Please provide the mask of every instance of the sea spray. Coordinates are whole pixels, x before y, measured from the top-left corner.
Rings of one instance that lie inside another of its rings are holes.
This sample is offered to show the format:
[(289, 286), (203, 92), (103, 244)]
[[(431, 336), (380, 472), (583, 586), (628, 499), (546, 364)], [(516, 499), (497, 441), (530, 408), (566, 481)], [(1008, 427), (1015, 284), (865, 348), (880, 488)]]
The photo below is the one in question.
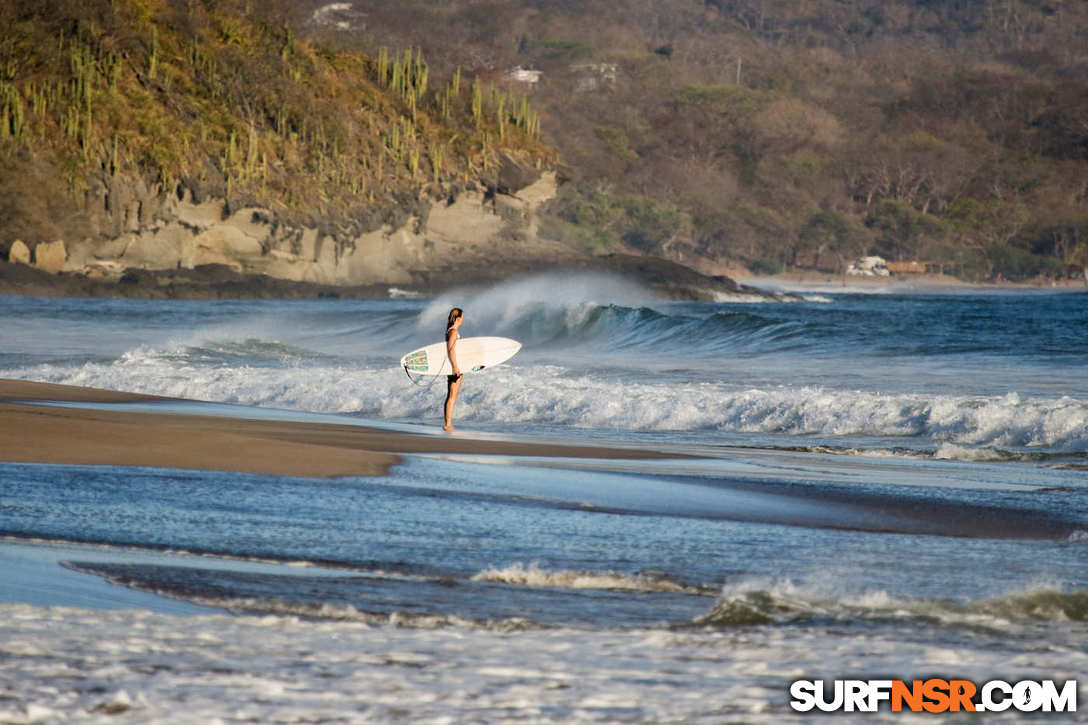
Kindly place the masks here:
[(585, 273), (550, 273), (505, 282), (484, 290), (463, 289), (447, 292), (435, 299), (420, 315), (417, 325), (420, 329), (441, 328), (445, 315), (451, 307), (457, 306), (466, 309), (466, 320), (476, 325), (506, 327), (540, 309), (559, 310), (585, 309), (587, 305), (595, 306), (613, 304), (631, 307), (640, 306), (655, 299), (654, 295), (640, 286), (614, 276)]

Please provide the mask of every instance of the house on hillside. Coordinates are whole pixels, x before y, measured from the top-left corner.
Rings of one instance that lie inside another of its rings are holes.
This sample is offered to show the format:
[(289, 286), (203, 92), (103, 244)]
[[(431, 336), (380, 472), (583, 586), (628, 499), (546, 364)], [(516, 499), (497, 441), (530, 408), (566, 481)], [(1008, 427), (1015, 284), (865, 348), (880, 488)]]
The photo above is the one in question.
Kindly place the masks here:
[(521, 66), (518, 66), (505, 72), (502, 78), (507, 81), (521, 83), (534, 88), (539, 82), (543, 72), (539, 70), (527, 69)]
[(358, 30), (366, 27), (365, 23), (366, 13), (355, 10), (353, 4), (348, 2), (336, 2), (323, 5), (312, 13), (309, 23), (312, 26), (328, 28), (343, 31)]

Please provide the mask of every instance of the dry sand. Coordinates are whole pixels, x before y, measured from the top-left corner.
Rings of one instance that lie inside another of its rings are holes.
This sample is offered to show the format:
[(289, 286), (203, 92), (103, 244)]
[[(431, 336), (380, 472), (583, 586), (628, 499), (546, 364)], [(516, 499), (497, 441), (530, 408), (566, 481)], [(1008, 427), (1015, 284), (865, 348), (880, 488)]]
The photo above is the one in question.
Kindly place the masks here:
[(402, 453), (441, 453), (588, 458), (646, 459), (667, 457), (658, 452), (632, 449), (483, 440), (457, 436), (419, 435), (351, 425), (241, 419), (228, 417), (47, 406), (34, 403), (46, 401), (77, 403), (166, 402), (167, 398), (52, 384), (0, 379), (0, 461), (98, 465), (123, 465), (201, 469), (317, 477), (383, 475)]

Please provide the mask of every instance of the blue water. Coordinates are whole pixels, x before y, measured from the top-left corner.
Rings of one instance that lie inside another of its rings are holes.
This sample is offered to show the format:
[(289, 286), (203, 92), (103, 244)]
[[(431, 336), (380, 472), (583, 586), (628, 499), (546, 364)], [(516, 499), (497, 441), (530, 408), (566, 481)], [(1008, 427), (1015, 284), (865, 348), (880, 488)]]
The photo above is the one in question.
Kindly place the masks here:
[[(464, 436), (649, 446), (663, 453), (653, 461), (534, 459), (486, 456), (408, 456), (386, 476), (326, 480), (196, 471), (0, 463), (0, 536), (62, 548), (66, 571), (214, 610), (300, 616), (318, 621), (388, 622), (488, 629), (570, 632), (571, 642), (637, 629), (705, 636), (750, 629), (768, 658), (788, 657), (782, 641), (805, 641), (832, 669), (858, 666), (839, 651), (855, 637), (868, 637), (884, 665), (910, 675), (913, 664), (895, 654), (907, 645), (953, 649), (988, 673), (1008, 658), (1048, 658), (1086, 641), (1088, 627), (1088, 293), (827, 294), (792, 303), (685, 303), (660, 301), (620, 280), (547, 277), (437, 299), (196, 302), (0, 298), (5, 327), (0, 376), (159, 394), (206, 402), (169, 405), (172, 411), (355, 422), (440, 434), (442, 385), (415, 385), (396, 365), (401, 353), (441, 338), (445, 313), (455, 303), (468, 311), (462, 334), (514, 336), (525, 347), (509, 364), (468, 376), (454, 417)], [(14, 584), (0, 601), (27, 601)]]
[(447, 308), (457, 303), (469, 311), (463, 335), (504, 335), (524, 342), (522, 352), (507, 365), (471, 378), (463, 392), (457, 418), (469, 429), (673, 441), (683, 438), (734, 444), (835, 446), (863, 450), (903, 448), (947, 456), (1065, 455), (1082, 459), (1088, 444), (1088, 317), (1085, 293), (821, 295), (808, 302), (752, 304), (665, 303), (622, 283), (575, 277), (531, 279), (438, 300), (198, 302), (0, 299), (0, 312), (9, 324), (0, 358), (0, 375), (170, 395), (180, 397), (429, 425), (440, 418), (442, 386), (411, 386), (395, 362), (404, 351), (441, 339)]

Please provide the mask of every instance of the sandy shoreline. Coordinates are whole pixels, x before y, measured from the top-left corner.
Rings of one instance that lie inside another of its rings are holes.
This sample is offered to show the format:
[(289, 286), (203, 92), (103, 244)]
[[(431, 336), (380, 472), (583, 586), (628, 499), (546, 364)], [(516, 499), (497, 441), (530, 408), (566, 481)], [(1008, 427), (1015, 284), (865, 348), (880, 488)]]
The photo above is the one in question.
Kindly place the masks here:
[(883, 291), (902, 293), (919, 292), (1029, 292), (1036, 291), (1077, 292), (1082, 293), (1088, 290), (1088, 281), (1073, 280), (1053, 281), (1039, 279), (1015, 282), (967, 281), (949, 275), (933, 274), (908, 274), (885, 277), (847, 276), (811, 270), (792, 270), (770, 276), (754, 274), (742, 267), (730, 267), (725, 273), (739, 283), (766, 289), (803, 292), (815, 289), (847, 293)]
[(45, 383), (0, 379), (0, 461), (94, 465), (120, 465), (199, 469), (314, 477), (361, 476), (383, 475), (400, 460), (398, 454), (431, 453), (588, 458), (648, 459), (666, 457), (655, 451), (605, 447), (471, 439), (467, 437), (423, 435), (349, 425), (233, 418), (211, 416), (34, 405), (38, 402), (94, 403), (149, 402), (171, 400), (152, 396)]

